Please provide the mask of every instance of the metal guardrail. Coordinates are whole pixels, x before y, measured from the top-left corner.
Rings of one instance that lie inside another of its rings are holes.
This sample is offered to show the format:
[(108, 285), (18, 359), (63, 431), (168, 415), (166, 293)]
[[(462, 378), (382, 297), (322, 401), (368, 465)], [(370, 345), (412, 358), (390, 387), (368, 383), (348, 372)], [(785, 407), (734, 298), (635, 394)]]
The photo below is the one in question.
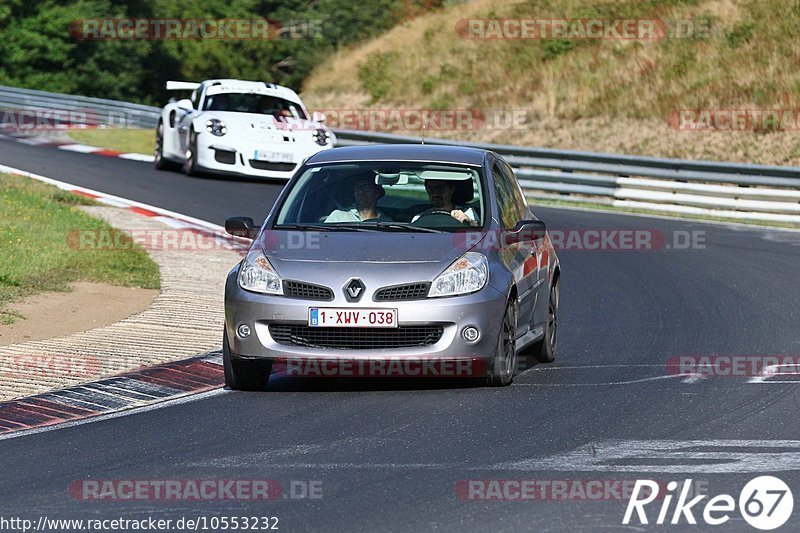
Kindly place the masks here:
[[(686, 214), (708, 215), (723, 218), (800, 223), (800, 167), (788, 167), (662, 158), (478, 143), (428, 138), (425, 144), (456, 145), (492, 150), (502, 155), (512, 165), (527, 196), (534, 201), (543, 198), (606, 204), (619, 207), (627, 207)], [(156, 126), (160, 108), (125, 102), (0, 86), (0, 110), (75, 110), (78, 120), (83, 111), (89, 125), (120, 126), (151, 128)], [(421, 143), (421, 138), (394, 134), (336, 129), (339, 146), (379, 143)]]
[[(465, 146), (492, 150), (502, 155), (513, 167), (522, 187), (529, 199), (546, 198), (686, 214), (703, 215), (732, 219), (800, 223), (800, 167), (789, 167), (661, 158), (489, 144), (426, 138), (425, 144)], [(339, 145), (361, 145), (375, 142), (388, 143), (420, 143), (422, 138), (389, 134), (348, 130), (335, 130)]]
[[(101, 126), (147, 128), (155, 128), (160, 112), (159, 108), (155, 107), (120, 101), (1, 86), (0, 87), (0, 110), (5, 123), (16, 120), (20, 122), (19, 130), (24, 132), (33, 121), (49, 121), (62, 124), (66, 127), (84, 126)], [(23, 111), (55, 111), (59, 114), (48, 118), (42, 114), (29, 118), (19, 115)], [(59, 129), (57, 125), (54, 129)]]

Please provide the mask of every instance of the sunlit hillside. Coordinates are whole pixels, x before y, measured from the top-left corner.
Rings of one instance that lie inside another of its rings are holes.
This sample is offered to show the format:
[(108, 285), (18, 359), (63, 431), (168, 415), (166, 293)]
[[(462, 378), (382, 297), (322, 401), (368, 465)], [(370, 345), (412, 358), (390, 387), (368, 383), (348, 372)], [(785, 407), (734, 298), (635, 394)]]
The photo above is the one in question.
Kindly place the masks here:
[[(361, 46), (341, 50), (307, 77), (302, 94), (311, 108), (332, 111), (333, 119), (346, 116), (339, 110), (430, 110), (435, 113), (467, 109), (486, 118), (462, 129), (430, 128), (429, 136), (613, 152), (800, 165), (800, 39), (785, 37), (800, 35), (800, 0), (532, 0), (513, 2), (478, 0), (435, 10), (414, 19)], [(580, 28), (567, 35), (538, 38), (480, 38), (517, 36), (511, 31), (492, 33), (491, 20), (506, 20), (656, 21), (656, 38), (580, 38)], [(500, 110), (515, 111), (515, 121), (495, 120)]]

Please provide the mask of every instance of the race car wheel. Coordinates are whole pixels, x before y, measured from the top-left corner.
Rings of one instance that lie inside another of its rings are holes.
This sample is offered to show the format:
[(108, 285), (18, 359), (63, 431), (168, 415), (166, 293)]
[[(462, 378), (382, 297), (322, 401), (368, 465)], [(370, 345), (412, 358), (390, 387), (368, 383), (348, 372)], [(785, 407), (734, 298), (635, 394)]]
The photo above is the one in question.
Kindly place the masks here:
[(502, 323), (495, 355), (492, 365), (492, 369), (488, 381), (489, 385), (494, 386), (507, 386), (512, 382), (516, 365), (516, 321), (517, 315), (516, 300), (512, 297), (507, 306)]
[(184, 172), (189, 176), (196, 176), (199, 174), (197, 162), (197, 135), (194, 130), (190, 130), (189, 136), (188, 147), (184, 168)]
[(154, 160), (155, 168), (158, 170), (173, 170), (179, 168), (179, 165), (163, 157), (163, 123), (159, 121), (156, 131), (156, 136)]
[(226, 330), (223, 335), (223, 362), (225, 383), (231, 390), (252, 391), (263, 390), (267, 385), (271, 371), (272, 365), (271, 361), (239, 359), (231, 356)]

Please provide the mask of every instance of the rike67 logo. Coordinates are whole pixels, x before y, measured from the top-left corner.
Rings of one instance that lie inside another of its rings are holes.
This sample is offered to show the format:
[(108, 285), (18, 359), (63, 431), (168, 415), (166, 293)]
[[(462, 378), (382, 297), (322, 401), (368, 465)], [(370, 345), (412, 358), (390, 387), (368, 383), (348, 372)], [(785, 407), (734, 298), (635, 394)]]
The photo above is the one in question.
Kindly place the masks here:
[[(706, 524), (715, 526), (724, 524), (730, 520), (737, 507), (737, 503), (733, 496), (726, 494), (717, 495), (700, 505), (708, 495), (699, 495), (689, 500), (692, 487), (692, 479), (686, 479), (681, 487), (676, 481), (667, 482), (665, 494), (658, 493), (664, 484), (649, 480), (636, 480), (634, 487), (621, 524), (629, 525), (635, 512), (640, 524), (650, 524), (645, 507), (658, 499), (661, 504), (654, 524), (662, 525), (667, 523), (675, 525), (681, 523), (698, 524), (694, 513), (698, 513)], [(771, 476), (759, 476), (749, 481), (740, 492), (738, 500), (738, 510), (744, 520), (751, 526), (760, 530), (773, 530), (785, 524), (791, 516), (794, 502), (791, 490), (781, 479)], [(677, 496), (675, 507), (671, 509), (673, 500)]]

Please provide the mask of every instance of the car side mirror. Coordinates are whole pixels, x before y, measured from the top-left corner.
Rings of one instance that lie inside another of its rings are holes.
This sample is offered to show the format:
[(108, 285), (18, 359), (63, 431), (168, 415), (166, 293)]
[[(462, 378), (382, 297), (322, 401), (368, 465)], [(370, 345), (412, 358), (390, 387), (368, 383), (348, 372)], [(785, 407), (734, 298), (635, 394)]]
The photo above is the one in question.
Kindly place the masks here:
[(190, 111), (194, 110), (193, 102), (189, 99), (180, 99), (176, 104), (179, 109), (186, 111)]
[(523, 220), (518, 223), (513, 230), (506, 231), (504, 241), (506, 245), (521, 242), (537, 240), (543, 238), (546, 232), (546, 226), (544, 222), (540, 220)]
[(228, 217), (225, 222), (225, 229), (227, 233), (234, 236), (246, 238), (251, 240), (255, 238), (259, 228), (256, 227), (254, 221), (251, 217)]
[(319, 123), (325, 123), (326, 121), (326, 116), (324, 113), (316, 111), (312, 113), (312, 120)]

